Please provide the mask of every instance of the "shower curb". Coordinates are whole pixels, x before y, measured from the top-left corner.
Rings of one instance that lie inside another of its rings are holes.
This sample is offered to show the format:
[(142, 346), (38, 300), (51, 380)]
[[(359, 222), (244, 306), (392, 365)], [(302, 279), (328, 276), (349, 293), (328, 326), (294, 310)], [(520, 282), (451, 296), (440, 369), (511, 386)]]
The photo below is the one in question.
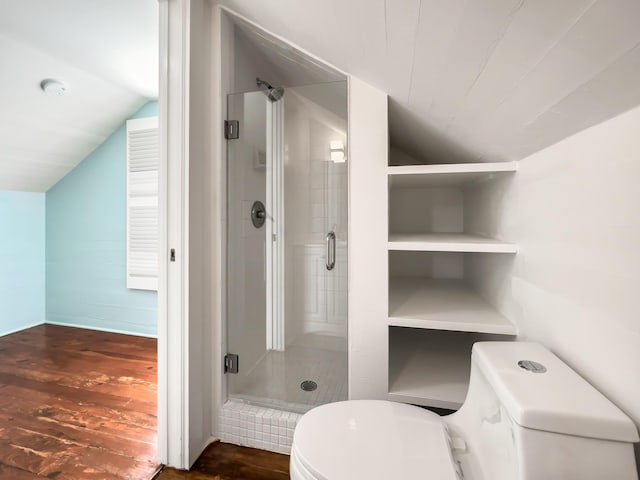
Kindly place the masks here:
[(223, 406), (219, 415), (220, 437), (222, 441), (236, 445), (257, 448), (283, 454), (290, 454), (295, 427), (302, 415), (298, 413), (253, 405), (239, 400), (229, 399)]

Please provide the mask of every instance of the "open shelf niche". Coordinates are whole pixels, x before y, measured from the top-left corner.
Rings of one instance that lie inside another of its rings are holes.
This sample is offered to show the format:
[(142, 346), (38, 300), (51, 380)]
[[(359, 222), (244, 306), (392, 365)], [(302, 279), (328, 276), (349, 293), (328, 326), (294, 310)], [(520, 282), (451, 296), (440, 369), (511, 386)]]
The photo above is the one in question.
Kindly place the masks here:
[(517, 244), (481, 233), (492, 229), (483, 225), (486, 216), (468, 204), (467, 189), (481, 182), (509, 179), (517, 169), (517, 162), (422, 165), (412, 161), (406, 165), (388, 166), (389, 192), (389, 317), (389, 365), (388, 394), (390, 399), (433, 407), (455, 409), (462, 405), (468, 386), (472, 343), (485, 340), (511, 340), (517, 335), (517, 327), (473, 289), (477, 278), (470, 278), (468, 267), (478, 260), (478, 256), (491, 255), (510, 257), (517, 253)]
[(402, 402), (439, 408), (456, 410), (463, 404), (468, 388), (470, 372), (472, 346), (476, 341), (503, 340), (508, 338), (492, 335), (483, 335), (466, 332), (432, 331), (401, 327), (389, 327), (389, 399)]
[(417, 278), (398, 277), (390, 279), (389, 294), (389, 325), (394, 326), (438, 330), (513, 335), (517, 333), (515, 325), (506, 318), (469, 287), (464, 280), (449, 279)]
[(484, 236), (476, 232), (469, 232), (464, 216), (465, 188), (478, 182), (490, 181), (505, 175), (512, 175), (517, 169), (517, 162), (393, 166), (388, 167), (389, 187), (389, 250), (477, 252), (482, 253), (517, 253), (517, 246), (509, 242)]

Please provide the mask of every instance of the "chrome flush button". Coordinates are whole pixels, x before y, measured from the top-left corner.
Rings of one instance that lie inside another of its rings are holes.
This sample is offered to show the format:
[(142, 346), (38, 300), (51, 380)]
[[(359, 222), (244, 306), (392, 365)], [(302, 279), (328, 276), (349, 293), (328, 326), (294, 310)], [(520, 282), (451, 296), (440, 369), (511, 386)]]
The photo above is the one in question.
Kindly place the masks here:
[(518, 362), (518, 366), (523, 369), (533, 373), (545, 373), (547, 370), (545, 366), (537, 362), (529, 360), (522, 360)]

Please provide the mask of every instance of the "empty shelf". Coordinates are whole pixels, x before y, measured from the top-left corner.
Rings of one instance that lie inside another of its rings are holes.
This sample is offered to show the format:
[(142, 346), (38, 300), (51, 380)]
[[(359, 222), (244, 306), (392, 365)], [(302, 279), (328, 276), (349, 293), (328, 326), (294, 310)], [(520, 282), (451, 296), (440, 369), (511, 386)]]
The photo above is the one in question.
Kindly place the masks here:
[(389, 399), (439, 408), (457, 409), (461, 406), (467, 393), (470, 373), (471, 348), (477, 337), (472, 334), (449, 332), (431, 332), (427, 335), (423, 335), (424, 331), (402, 328), (390, 328), (389, 357)]
[(458, 233), (431, 233), (427, 234), (389, 234), (388, 250), (415, 251), (452, 252), (506, 253), (517, 253), (517, 246), (514, 244), (484, 237), (477, 235), (473, 235)]
[(392, 188), (402, 188), (445, 187), (458, 186), (494, 177), (497, 174), (517, 171), (517, 161), (509, 162), (478, 163), (454, 164), (424, 165), (392, 166), (388, 167), (389, 180)]
[(517, 329), (512, 323), (463, 282), (458, 280), (442, 280), (418, 278), (391, 278), (390, 282), (389, 311), (389, 325), (396, 326), (440, 330), (499, 334), (504, 335), (517, 335)]

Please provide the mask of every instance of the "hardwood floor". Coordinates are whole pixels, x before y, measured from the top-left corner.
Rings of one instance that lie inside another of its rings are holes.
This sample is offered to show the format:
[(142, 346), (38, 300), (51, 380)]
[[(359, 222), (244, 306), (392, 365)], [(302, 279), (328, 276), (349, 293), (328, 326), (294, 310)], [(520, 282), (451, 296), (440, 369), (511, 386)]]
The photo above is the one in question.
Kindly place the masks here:
[(157, 347), (154, 339), (49, 325), (42, 325), (0, 338), (0, 479), (23, 480), (47, 479), (68, 480), (148, 480), (156, 470), (157, 420)]
[(237, 446), (220, 442), (216, 442), (208, 446), (189, 473), (167, 468), (160, 473), (156, 480), (289, 480), (289, 456), (251, 448)]

